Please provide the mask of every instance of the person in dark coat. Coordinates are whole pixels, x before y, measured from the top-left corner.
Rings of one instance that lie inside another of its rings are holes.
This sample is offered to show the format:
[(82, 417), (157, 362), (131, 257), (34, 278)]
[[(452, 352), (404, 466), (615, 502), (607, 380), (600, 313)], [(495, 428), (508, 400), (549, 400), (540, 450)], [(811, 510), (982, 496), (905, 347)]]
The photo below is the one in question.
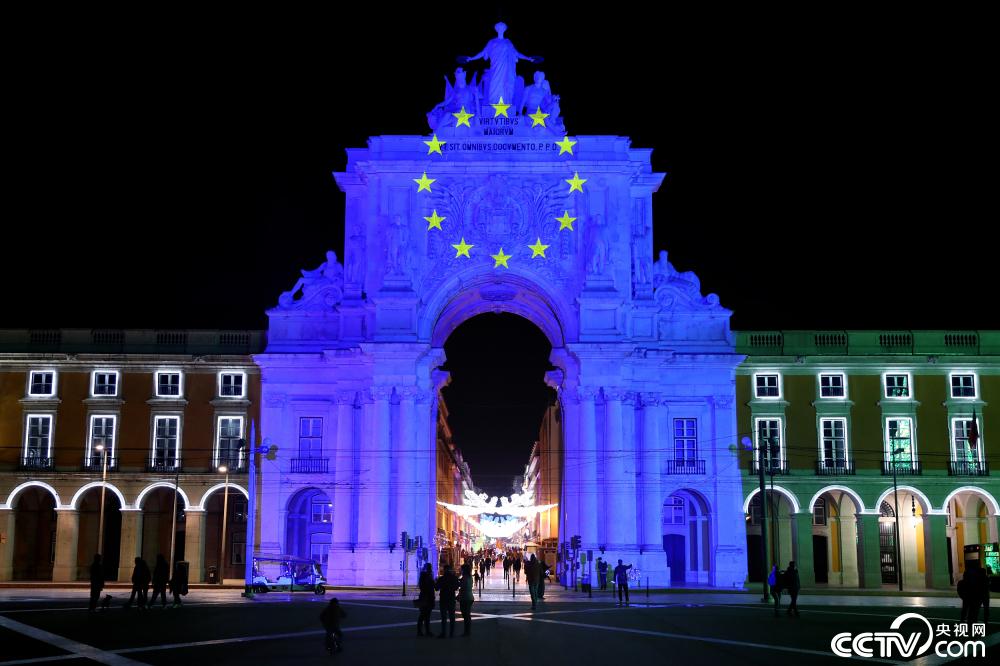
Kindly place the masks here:
[(148, 598), (148, 591), (152, 576), (149, 567), (141, 557), (136, 557), (134, 561), (134, 568), (131, 580), (132, 586), (130, 597), (126, 605), (128, 607), (132, 606), (133, 599), (137, 601), (138, 608), (145, 609)]
[(502, 563), (504, 579), (505, 581), (509, 581), (510, 577), (510, 571), (512, 562), (509, 557), (505, 554), (503, 557)]
[(89, 611), (96, 611), (100, 595), (104, 587), (105, 581), (101, 554), (95, 554), (93, 562), (90, 568), (90, 594)]
[(618, 563), (614, 570), (614, 579), (618, 589), (618, 605), (621, 606), (623, 593), (624, 593), (625, 606), (629, 605), (628, 570), (632, 568), (633, 564), (624, 565), (622, 560), (619, 558)]
[(445, 638), (448, 624), (450, 620), (450, 636), (454, 637), (456, 593), (460, 586), (458, 578), (453, 571), (451, 565), (446, 565), (442, 573), (435, 582), (435, 588), (440, 594), (440, 608), (442, 629), (439, 638)]
[(800, 577), (794, 561), (790, 561), (788, 567), (784, 573), (783, 583), (782, 587), (788, 591), (790, 598), (790, 603), (786, 613), (791, 616), (794, 611), (794, 616), (799, 617), (799, 611), (797, 605), (797, 599), (800, 588)]
[(526, 561), (524, 566), (527, 585), (528, 586), (532, 610), (536, 610), (538, 586), (538, 561), (533, 553), (530, 558)]
[(418, 636), (425, 636), (429, 637), (433, 635), (430, 624), (431, 613), (434, 607), (435, 600), (434, 596), (435, 588), (431, 563), (426, 563), (420, 574), (418, 584), (419, 589), (418, 604), (419, 611), (418, 624)]
[(461, 612), (463, 617), (463, 636), (467, 636), (471, 635), (471, 609), (474, 602), (473, 583), (473, 573), (469, 565), (465, 565), (462, 569), (463, 576), (460, 581), (459, 603)]
[(512, 565), (513, 570), (514, 574), (514, 583), (519, 582), (520, 574), (522, 566), (521, 558), (519, 556), (515, 556)]
[(181, 601), (180, 597), (188, 594), (188, 569), (180, 562), (175, 562), (173, 576), (169, 582), (170, 590), (173, 596), (173, 606), (177, 607), (181, 605)]
[(538, 600), (544, 600), (544, 593), (548, 568), (544, 559), (544, 554), (543, 557), (538, 563), (538, 579), (537, 590), (538, 588), (537, 596)]
[(599, 590), (607, 590), (608, 578), (607, 574), (609, 567), (608, 563), (600, 557), (598, 557), (596, 566), (597, 570), (599, 586)]
[(158, 596), (161, 598), (161, 608), (166, 608), (166, 590), (169, 578), (169, 570), (167, 561), (162, 554), (158, 554), (157, 559), (152, 575), (152, 588), (153, 592), (152, 597), (149, 603), (150, 606), (154, 605)]
[(346, 617), (346, 613), (340, 606), (337, 598), (332, 598), (329, 603), (320, 614), (320, 620), (325, 632), (325, 646), (328, 653), (332, 655), (334, 651), (339, 652), (343, 651), (342, 644), (342, 638), (343, 634), (340, 624), (342, 618)]

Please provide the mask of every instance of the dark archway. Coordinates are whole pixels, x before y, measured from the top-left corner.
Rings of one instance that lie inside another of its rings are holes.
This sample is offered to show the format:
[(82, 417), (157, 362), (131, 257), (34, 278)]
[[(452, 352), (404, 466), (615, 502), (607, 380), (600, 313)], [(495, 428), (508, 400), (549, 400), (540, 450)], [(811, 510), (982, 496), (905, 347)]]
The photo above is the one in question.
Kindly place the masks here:
[(51, 580), (54, 560), (55, 531), (56, 531), (55, 499), (51, 493), (41, 487), (28, 487), (16, 497), (12, 573), (13, 580)]
[(286, 522), (286, 539), (285, 546), (286, 554), (318, 561), (326, 576), (333, 528), (333, 514), (334, 508), (331, 500), (325, 492), (316, 488), (306, 488), (296, 493), (289, 501)]
[[(162, 554), (169, 560), (173, 506), (175, 501), (173, 488), (158, 487), (153, 489), (144, 497), (141, 508), (143, 515), (141, 556), (148, 563), (155, 563), (157, 554)], [(185, 501), (178, 496), (174, 555), (174, 562), (184, 560), (185, 546)]]
[[(79, 515), (79, 535), (77, 549), (77, 579), (89, 579), (89, 568), (94, 556), (98, 551), (101, 498), (101, 487), (89, 488), (80, 498), (78, 503)], [(104, 496), (104, 525), (103, 558), (105, 579), (109, 581), (118, 580), (119, 568), (122, 518), (120, 501), (115, 493), (106, 489)]]
[[(230, 487), (228, 498), (228, 509), (226, 522), (225, 551), (222, 567), (222, 575), (224, 579), (243, 578), (245, 574), (245, 560), (247, 520), (247, 500), (242, 493)], [(222, 518), (225, 501), (225, 493), (221, 489), (215, 491), (207, 500), (203, 500), (205, 508), (205, 547), (204, 560), (206, 568), (219, 565), (220, 551), (223, 522)]]

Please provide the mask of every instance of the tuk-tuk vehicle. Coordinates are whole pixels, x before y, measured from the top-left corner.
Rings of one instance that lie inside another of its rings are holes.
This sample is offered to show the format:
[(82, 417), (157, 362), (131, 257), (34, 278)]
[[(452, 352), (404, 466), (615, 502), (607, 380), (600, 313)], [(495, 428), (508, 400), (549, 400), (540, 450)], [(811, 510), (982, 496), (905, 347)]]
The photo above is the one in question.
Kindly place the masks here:
[(285, 555), (268, 555), (256, 554), (253, 559), (253, 571), (252, 580), (254, 592), (262, 593), (273, 591), (310, 591), (317, 595), (324, 595), (326, 580), (319, 563), (309, 559)]

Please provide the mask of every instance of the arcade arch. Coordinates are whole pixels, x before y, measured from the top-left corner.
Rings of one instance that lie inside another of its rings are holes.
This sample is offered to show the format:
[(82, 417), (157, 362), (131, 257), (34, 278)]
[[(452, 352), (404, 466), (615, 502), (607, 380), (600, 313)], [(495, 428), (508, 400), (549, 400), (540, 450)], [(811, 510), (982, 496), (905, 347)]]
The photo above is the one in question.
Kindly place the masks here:
[(7, 536), (13, 540), (12, 567), (10, 574), (12, 580), (52, 580), (55, 551), (57, 494), (47, 484), (31, 483), (20, 486), (12, 492), (8, 500), (13, 510), (13, 533)]
[(680, 489), (668, 496), (663, 505), (662, 525), (663, 529), (663, 547), (666, 553), (671, 585), (682, 586), (688, 584), (711, 584), (713, 578), (711, 569), (713, 546), (712, 541), (711, 508), (705, 497), (696, 491), (688, 489)]
[(314, 487), (298, 490), (288, 501), (286, 515), (285, 540), (285, 553), (297, 557), (312, 559), (320, 563), (323, 573), (327, 574), (330, 547), (332, 539), (334, 514), (334, 507), (331, 499), (324, 491)]

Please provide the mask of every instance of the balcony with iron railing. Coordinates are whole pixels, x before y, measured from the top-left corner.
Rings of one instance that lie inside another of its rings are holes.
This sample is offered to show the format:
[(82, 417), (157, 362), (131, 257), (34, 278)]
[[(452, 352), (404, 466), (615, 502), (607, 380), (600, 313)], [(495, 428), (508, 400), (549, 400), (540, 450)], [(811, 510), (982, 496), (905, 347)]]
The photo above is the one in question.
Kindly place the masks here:
[(25, 455), (21, 457), (19, 467), (23, 470), (54, 470), (54, 459), (50, 457), (44, 457), (32, 455)]
[[(88, 458), (85, 455), (82, 465), (82, 471), (101, 473), (104, 471), (103, 461), (101, 455), (93, 455)], [(107, 458), (107, 471), (113, 471), (117, 469), (118, 464), (118, 460), (116, 456), (111, 456)]]
[(219, 457), (214, 468), (208, 471), (215, 472), (224, 465), (229, 473), (232, 474), (247, 473), (247, 459), (237, 454), (235, 455), (225, 456)]
[[(764, 465), (764, 471), (765, 475), (789, 475), (789, 468), (780, 461), (770, 461), (765, 458)], [(759, 474), (759, 461), (755, 460), (751, 461), (750, 470), (750, 474), (755, 475)]]
[(704, 459), (676, 459), (674, 460), (667, 460), (664, 473), (668, 475), (702, 475), (706, 474), (706, 464)]
[(856, 473), (854, 461), (843, 459), (822, 458), (817, 460), (815, 470), (817, 476), (850, 476)]
[(882, 465), (882, 476), (893, 476), (895, 466), (895, 476), (918, 476), (922, 475), (922, 463), (918, 460), (907, 461), (901, 460), (894, 461), (883, 460)]
[(290, 472), (295, 473), (328, 474), (329, 458), (292, 458)]
[(151, 473), (172, 474), (177, 473), (183, 470), (182, 460), (179, 458), (175, 459), (171, 458), (156, 458), (147, 462), (146, 471)]
[(949, 460), (949, 476), (989, 476), (989, 468), (988, 461), (984, 460)]

